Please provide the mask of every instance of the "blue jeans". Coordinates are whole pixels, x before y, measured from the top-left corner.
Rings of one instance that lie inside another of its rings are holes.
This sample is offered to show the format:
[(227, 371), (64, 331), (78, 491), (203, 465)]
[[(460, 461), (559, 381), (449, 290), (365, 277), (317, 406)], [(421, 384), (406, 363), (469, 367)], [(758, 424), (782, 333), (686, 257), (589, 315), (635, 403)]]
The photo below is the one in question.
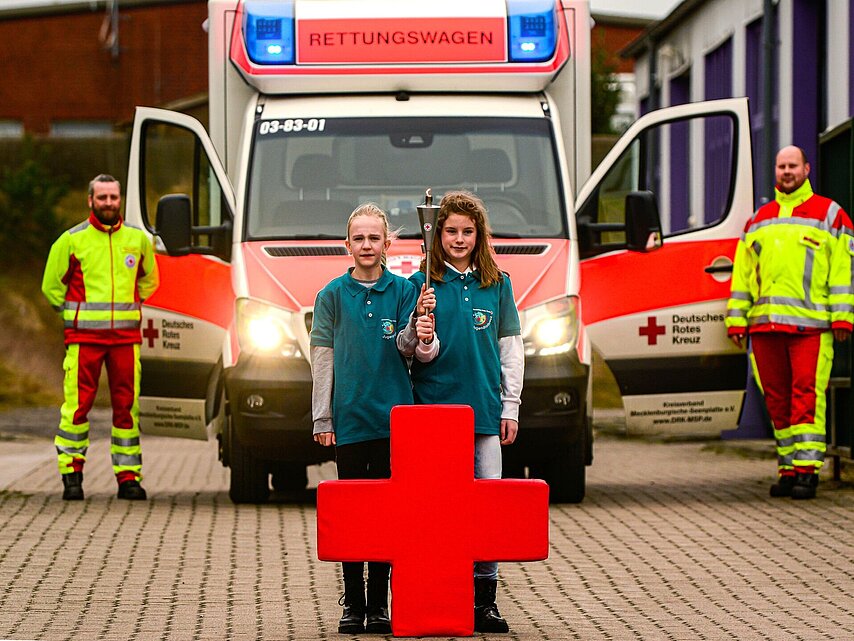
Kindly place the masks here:
[[(475, 434), (475, 478), (482, 479), (500, 479), (502, 474), (502, 456), (499, 435), (485, 435)], [(474, 567), (474, 577), (495, 580), (498, 575), (498, 562), (475, 562)]]

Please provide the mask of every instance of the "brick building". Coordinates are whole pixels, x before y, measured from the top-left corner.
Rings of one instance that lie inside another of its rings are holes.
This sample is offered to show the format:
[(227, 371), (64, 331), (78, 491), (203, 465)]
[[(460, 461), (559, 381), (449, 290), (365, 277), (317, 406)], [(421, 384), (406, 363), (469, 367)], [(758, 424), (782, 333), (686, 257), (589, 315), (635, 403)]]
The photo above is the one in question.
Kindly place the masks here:
[(25, 133), (70, 137), (103, 135), (112, 131), (114, 124), (132, 120), (135, 105), (159, 106), (195, 96), (204, 97), (207, 90), (207, 36), (203, 28), (207, 11), (206, 0), (99, 0), (14, 8), (0, 8), (0, 57), (4, 62), (4, 82), (0, 84), (0, 136), (17, 137)]

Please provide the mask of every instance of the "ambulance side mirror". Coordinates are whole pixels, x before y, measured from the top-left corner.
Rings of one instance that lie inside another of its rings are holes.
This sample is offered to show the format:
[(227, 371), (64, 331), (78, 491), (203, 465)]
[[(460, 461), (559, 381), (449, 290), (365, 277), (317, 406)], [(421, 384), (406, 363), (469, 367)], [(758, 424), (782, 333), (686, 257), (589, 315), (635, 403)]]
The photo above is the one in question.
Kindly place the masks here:
[(656, 197), (652, 191), (637, 191), (626, 194), (625, 203), (625, 224), (626, 246), (630, 251), (647, 252), (660, 248), (662, 244), (662, 237), (660, 217)]
[(182, 194), (170, 194), (162, 197), (158, 202), (156, 214), (156, 229), (169, 255), (180, 256), (189, 254), (191, 250), (192, 207), (189, 196)]

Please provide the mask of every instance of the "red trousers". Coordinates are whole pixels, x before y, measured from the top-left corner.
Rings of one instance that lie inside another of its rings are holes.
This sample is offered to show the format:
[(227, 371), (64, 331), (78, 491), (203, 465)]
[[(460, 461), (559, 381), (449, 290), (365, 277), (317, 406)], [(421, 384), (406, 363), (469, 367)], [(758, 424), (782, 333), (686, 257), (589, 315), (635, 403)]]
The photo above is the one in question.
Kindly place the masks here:
[(141, 369), (138, 344), (103, 345), (97, 344), (70, 344), (66, 347), (64, 392), (65, 400), (61, 409), (60, 423), (55, 441), (60, 474), (82, 471), (89, 445), (89, 426), (88, 415), (94, 403), (102, 368), (106, 365), (112, 409), (111, 454), (113, 470), (119, 482), (141, 478), (141, 450), (138, 425), (138, 400)]
[(780, 474), (817, 473), (823, 464), (826, 448), (825, 425), (826, 393), (833, 357), (833, 334), (829, 332), (797, 334), (772, 332), (751, 334), (752, 358), (757, 380), (763, 392), (767, 408), (773, 424), (778, 456), (778, 466)]

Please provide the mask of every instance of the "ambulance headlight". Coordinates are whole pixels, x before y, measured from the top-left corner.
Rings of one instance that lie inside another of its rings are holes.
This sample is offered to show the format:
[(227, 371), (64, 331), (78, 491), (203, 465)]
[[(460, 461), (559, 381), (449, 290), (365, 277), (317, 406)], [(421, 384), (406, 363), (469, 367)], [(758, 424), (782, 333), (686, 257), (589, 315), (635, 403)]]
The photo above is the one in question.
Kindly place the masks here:
[(511, 62), (540, 62), (549, 60), (554, 56), (558, 38), (556, 4), (555, 0), (507, 0), (509, 48), (509, 58)]
[(242, 351), (250, 354), (291, 358), (302, 358), (293, 324), (295, 320), (293, 313), (260, 302), (248, 299), (238, 299), (236, 304), (237, 316), (238, 340)]
[(293, 64), (295, 59), (294, 22), (294, 9), (293, 2), (280, 0), (247, 0), (244, 5), (243, 24), (243, 33), (247, 53), (252, 62), (259, 64), (272, 65)]
[(578, 323), (575, 297), (567, 297), (549, 302), (526, 310), (519, 315), (522, 322), (522, 334), (526, 356), (547, 356), (567, 353), (575, 347), (578, 331)]

